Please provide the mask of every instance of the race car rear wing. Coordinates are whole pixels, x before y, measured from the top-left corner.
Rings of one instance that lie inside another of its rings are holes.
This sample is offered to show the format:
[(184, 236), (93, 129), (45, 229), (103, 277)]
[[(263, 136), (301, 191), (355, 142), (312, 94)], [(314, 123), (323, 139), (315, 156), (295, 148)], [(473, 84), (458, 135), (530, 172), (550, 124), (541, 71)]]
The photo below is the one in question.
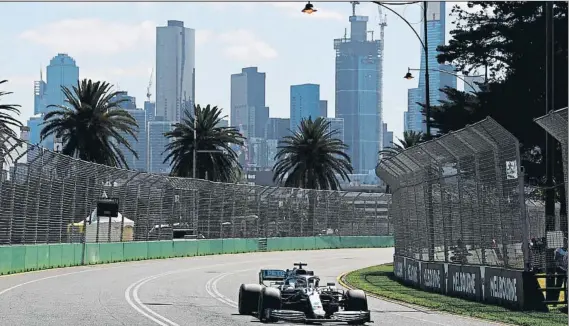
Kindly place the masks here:
[(259, 282), (261, 283), (264, 281), (282, 281), (285, 279), (286, 273), (284, 270), (264, 269), (262, 269), (259, 274)]

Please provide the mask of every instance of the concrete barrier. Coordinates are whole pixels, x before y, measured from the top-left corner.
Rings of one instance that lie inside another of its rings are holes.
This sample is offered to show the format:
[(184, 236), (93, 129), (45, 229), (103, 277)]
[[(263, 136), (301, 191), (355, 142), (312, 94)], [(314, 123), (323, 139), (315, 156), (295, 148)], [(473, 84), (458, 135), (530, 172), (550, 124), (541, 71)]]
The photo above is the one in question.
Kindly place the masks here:
[[(259, 251), (259, 238), (233, 239), (186, 240), (156, 241), (102, 243), (86, 243), (85, 248), (84, 264), (97, 264), (154, 259), (199, 256), (206, 255), (229, 254), (255, 252)], [(45, 269), (78, 266), (82, 264), (83, 252), (83, 244), (75, 243), (71, 244), (48, 244), (26, 245), (0, 246), (0, 275)], [(394, 241), (392, 236), (322, 236), (318, 237), (304, 237), (268, 238), (266, 251), (311, 250), (349, 248), (372, 248), (393, 247)]]

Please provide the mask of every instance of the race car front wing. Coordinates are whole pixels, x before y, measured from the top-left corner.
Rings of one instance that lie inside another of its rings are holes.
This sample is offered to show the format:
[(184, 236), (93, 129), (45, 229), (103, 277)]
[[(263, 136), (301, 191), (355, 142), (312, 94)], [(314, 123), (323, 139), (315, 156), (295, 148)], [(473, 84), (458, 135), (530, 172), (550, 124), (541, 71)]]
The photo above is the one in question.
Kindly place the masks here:
[(272, 310), (269, 312), (269, 316), (279, 320), (293, 322), (310, 323), (308, 322), (329, 323), (336, 323), (359, 322), (364, 323), (371, 322), (371, 316), (370, 311), (342, 311), (332, 314), (330, 318), (324, 319), (310, 319), (306, 317), (305, 313), (300, 311), (288, 310)]

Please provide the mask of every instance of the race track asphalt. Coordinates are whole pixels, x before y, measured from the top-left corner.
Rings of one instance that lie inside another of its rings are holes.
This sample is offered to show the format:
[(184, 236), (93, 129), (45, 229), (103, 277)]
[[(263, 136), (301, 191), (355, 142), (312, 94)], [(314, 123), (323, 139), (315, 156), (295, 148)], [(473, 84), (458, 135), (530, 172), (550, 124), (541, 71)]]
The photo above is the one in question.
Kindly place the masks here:
[[(338, 275), (351, 270), (392, 261), (393, 249), (344, 249), (331, 250), (288, 252), (255, 253), (157, 260), (77, 267), (4, 276), (0, 276), (0, 326), (77, 326), (82, 325), (113, 326), (117, 325), (132, 326), (139, 325), (190, 326), (260, 325), (254, 317), (237, 315), (236, 302), (240, 283), (256, 283), (259, 268), (291, 268), (293, 263), (300, 261), (308, 263), (308, 267), (321, 277), (323, 282), (335, 282)], [(377, 325), (434, 325), (459, 326), (491, 325), (491, 323), (444, 314), (422, 311), (368, 297), (373, 322)]]

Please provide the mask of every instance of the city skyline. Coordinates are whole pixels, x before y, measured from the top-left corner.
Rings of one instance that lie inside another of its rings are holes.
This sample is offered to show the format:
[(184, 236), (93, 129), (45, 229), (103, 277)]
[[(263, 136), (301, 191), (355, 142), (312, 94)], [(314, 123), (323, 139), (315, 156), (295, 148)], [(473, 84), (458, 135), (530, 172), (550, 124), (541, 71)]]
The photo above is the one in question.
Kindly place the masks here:
[[(154, 60), (153, 40), (156, 27), (164, 25), (166, 21), (175, 18), (185, 22), (188, 27), (196, 30), (196, 99), (199, 104), (211, 104), (224, 108), (224, 114), (229, 115), (229, 88), (227, 84), (227, 76), (247, 66), (256, 66), (267, 74), (267, 107), (271, 107), (271, 117), (288, 117), (288, 86), (301, 83), (316, 83), (321, 85), (322, 98), (328, 100), (329, 116), (334, 116), (334, 55), (330, 40), (342, 34), (347, 24), (350, 11), (349, 3), (318, 3), (318, 15), (297, 15), (299, 3), (261, 3), (265, 18), (260, 20), (293, 23), (290, 31), (275, 30), (269, 39), (264, 29), (255, 28), (258, 24), (247, 18), (255, 16), (255, 8), (246, 3), (190, 4), (94, 4), (84, 4), (90, 7), (88, 17), (102, 17), (83, 20), (82, 31), (92, 33), (86, 30), (106, 20), (111, 20), (112, 14), (107, 14), (109, 8), (131, 8), (134, 16), (109, 25), (91, 38), (124, 25), (123, 31), (130, 33), (130, 40), (117, 50), (114, 40), (105, 40), (107, 48), (92, 50), (91, 54), (79, 47), (71, 29), (64, 27), (77, 22), (69, 20), (78, 9), (71, 4), (37, 4), (52, 9), (49, 16), (37, 16), (33, 23), (25, 26), (14, 24), (5, 27), (9, 34), (3, 36), (11, 48), (30, 48), (14, 61), (16, 65), (1, 67), (7, 73), (2, 77), (9, 80), (6, 90), (14, 92), (7, 100), (23, 105), (21, 120), (24, 121), (33, 114), (33, 99), (29, 95), (32, 82), (39, 79), (38, 68), (33, 66), (54, 55), (55, 48), (60, 48), (78, 61), (81, 68), (80, 78), (104, 79), (139, 99), (144, 98), (153, 61), (144, 62), (144, 57)], [(386, 59), (384, 97), (384, 119), (398, 137), (402, 132), (402, 113), (406, 107), (405, 92), (414, 84), (401, 78), (407, 67), (418, 61), (418, 42), (409, 28), (395, 16), (388, 13), (388, 25), (386, 32)], [(231, 30), (241, 25), (240, 33), (232, 34), (211, 27), (212, 23), (194, 15), (189, 19), (178, 13), (180, 8), (199, 8), (204, 17), (214, 15), (218, 18), (227, 18), (231, 11), (239, 12), (239, 18), (227, 21)], [(393, 9), (404, 14), (413, 24), (418, 22), (420, 8), (416, 6), (404, 6)], [(377, 15), (377, 6), (365, 3), (358, 7), (358, 15), (370, 15), (370, 27), (376, 26), (374, 19)], [(7, 12), (20, 12), (26, 8), (25, 4), (8, 4)], [(310, 69), (290, 69), (300, 62), (309, 62)], [(222, 62), (217, 52), (223, 57), (230, 55), (232, 61)], [(218, 72), (228, 67), (234, 67), (224, 76)], [(241, 47), (235, 45), (237, 38), (229, 36), (238, 36), (243, 41)], [(289, 41), (291, 33), (302, 37)], [(216, 64), (206, 64), (206, 59), (216, 60)], [(7, 15), (1, 24), (12, 21)], [(395, 54), (398, 60), (392, 61)]]

